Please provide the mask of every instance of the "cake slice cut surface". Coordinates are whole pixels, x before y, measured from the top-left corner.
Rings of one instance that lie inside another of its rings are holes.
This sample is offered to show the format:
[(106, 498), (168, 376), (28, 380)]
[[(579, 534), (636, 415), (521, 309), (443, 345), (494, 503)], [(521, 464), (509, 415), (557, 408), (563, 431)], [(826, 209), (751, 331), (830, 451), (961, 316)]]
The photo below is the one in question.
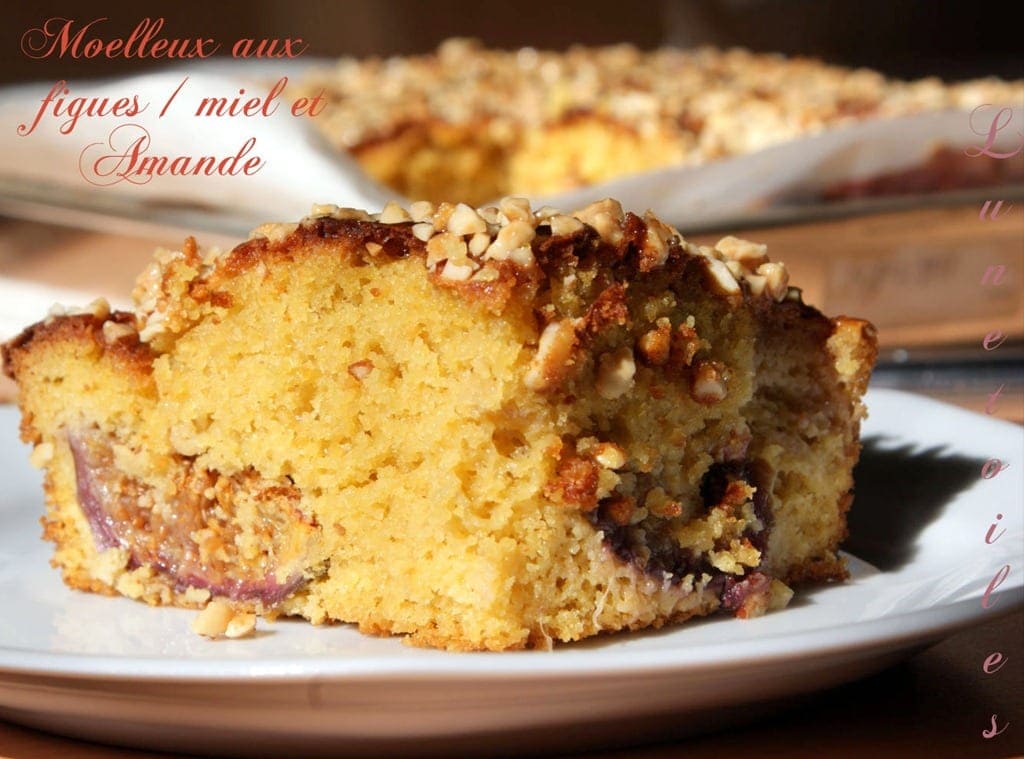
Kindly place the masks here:
[(405, 635), (414, 643), (464, 651), (546, 647), (608, 631), (656, 627), (724, 609), (746, 618), (786, 604), (797, 581), (842, 579), (846, 572), (837, 553), (851, 499), (864, 391), (876, 351), (873, 327), (855, 318), (828, 319), (802, 302), (781, 264), (769, 262), (763, 246), (727, 236), (713, 248), (693, 245), (650, 213), (640, 217), (607, 200), (568, 215), (509, 197), (493, 207), (416, 203), (406, 210), (390, 203), (379, 215), (322, 205), (298, 224), (266, 225), (229, 253), (203, 252), (190, 238), (179, 252), (162, 251), (138, 281), (134, 313), (110, 313), (102, 302), (78, 313), (53, 313), (4, 347), (5, 370), (18, 381), (23, 438), (34, 446), (32, 461), (46, 470), (45, 536), (57, 545), (53, 560), (70, 586), (166, 604), (222, 610), (353, 623), (367, 633)]

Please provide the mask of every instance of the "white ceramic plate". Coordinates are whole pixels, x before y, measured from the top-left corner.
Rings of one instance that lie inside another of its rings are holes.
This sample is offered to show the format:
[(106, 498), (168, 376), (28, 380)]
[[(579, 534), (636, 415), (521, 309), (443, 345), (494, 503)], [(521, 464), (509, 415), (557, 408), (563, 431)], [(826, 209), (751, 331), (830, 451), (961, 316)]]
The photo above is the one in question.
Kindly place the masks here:
[[(622, 735), (622, 725), (700, 729), (721, 721), (722, 714), (753, 713), (755, 704), (834, 685), (878, 670), (959, 629), (1009, 610), (1024, 601), (1022, 578), (1024, 435), (1022, 428), (919, 397), (888, 391), (872, 391), (850, 541), (851, 582), (800, 591), (788, 610), (746, 622), (720, 616), (660, 632), (609, 636), (544, 653), (456, 654), (405, 647), (399, 640), (364, 637), (350, 627), (313, 627), (296, 621), (262, 625), (252, 639), (210, 642), (188, 631), (194, 611), (149, 608), (131, 601), (69, 591), (48, 566), (49, 547), (38, 538), (42, 503), (39, 475), (26, 464), (27, 452), (16, 439), (17, 415), (11, 408), (0, 411), (0, 716), (44, 729), (100, 740), (165, 749), (246, 753), (321, 749), (334, 754), (375, 749), (452, 751), (489, 741), (507, 747), (574, 745)], [(983, 609), (980, 600), (993, 575), (1006, 563), (1014, 568)], [(1011, 465), (989, 481), (979, 477), (983, 463), (993, 457)], [(989, 546), (983, 538), (998, 513), (1007, 532)]]

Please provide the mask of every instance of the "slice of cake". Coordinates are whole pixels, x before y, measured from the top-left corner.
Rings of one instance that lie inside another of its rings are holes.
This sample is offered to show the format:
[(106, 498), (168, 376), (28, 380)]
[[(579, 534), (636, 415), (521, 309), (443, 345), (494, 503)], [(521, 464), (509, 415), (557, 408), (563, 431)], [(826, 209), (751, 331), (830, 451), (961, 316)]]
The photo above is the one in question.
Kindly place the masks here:
[[(951, 109), (963, 109), (965, 133), (971, 109), (988, 103), (1018, 106), (1024, 101), (1024, 83), (987, 78), (948, 85), (935, 78), (901, 82), (867, 69), (849, 69), (806, 58), (712, 48), (640, 50), (632, 46), (573, 47), (566, 51), (488, 49), (470, 40), (452, 39), (430, 55), (339, 61), (333, 68), (312, 71), (303, 85), (309, 96), (324, 94), (328, 104), (313, 121), (331, 145), (352, 155), (369, 175), (405, 196), (479, 204), (507, 194), (547, 195), (669, 166), (690, 166), (753, 152), (856, 122)], [(938, 164), (931, 161), (897, 184), (875, 185), (874, 193), (906, 186), (913, 191), (991, 184), (1021, 176), (1021, 161), (979, 161), (964, 155), (962, 149), (946, 152)], [(846, 187), (829, 191), (843, 198)]]
[(282, 614), (353, 623), (367, 633), (408, 635), (412, 643), (460, 650), (541, 647), (609, 631), (655, 627), (724, 609), (744, 618), (787, 603), (791, 582), (844, 578), (837, 547), (844, 536), (865, 388), (876, 351), (873, 327), (854, 318), (829, 319), (805, 304), (763, 246), (726, 236), (715, 248), (694, 246), (652, 215), (626, 213), (610, 199), (569, 215), (510, 197), (494, 207), (417, 203), (407, 210), (391, 204), (377, 215), (323, 205), (298, 224), (265, 225), (228, 254), (203, 253), (190, 238), (180, 252), (161, 252), (138, 282), (136, 313), (110, 313), (102, 302), (83, 312), (54, 314), (4, 347), (5, 370), (19, 383), (23, 439), (33, 445), (32, 462), (46, 469), (45, 536), (57, 545), (53, 560), (70, 586), (163, 604), (211, 608), (226, 625), (231, 614)]

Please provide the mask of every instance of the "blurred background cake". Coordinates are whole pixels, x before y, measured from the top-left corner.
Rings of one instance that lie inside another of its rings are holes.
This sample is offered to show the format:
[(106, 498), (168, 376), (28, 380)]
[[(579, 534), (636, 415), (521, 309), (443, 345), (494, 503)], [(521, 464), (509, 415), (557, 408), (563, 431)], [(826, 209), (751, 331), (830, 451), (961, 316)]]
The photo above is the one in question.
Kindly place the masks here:
[[(444, 42), (435, 53), (415, 57), (341, 61), (332, 68), (314, 71), (302, 84), (309, 95), (326, 94), (327, 104), (315, 123), (332, 145), (353, 155), (371, 176), (407, 197), (480, 203), (511, 193), (541, 197), (656, 169), (699, 164), (759, 150), (855, 122), (954, 109), (968, 113), (982, 105), (1024, 103), (1024, 82), (1008, 83), (991, 77), (948, 86), (934, 77), (908, 82), (887, 79), (876, 71), (829, 66), (817, 60), (735, 50), (662, 48), (648, 53), (630, 45), (589, 48), (575, 46), (564, 52), (486, 49), (476, 41), (454, 39)], [(960, 151), (948, 151), (942, 164), (918, 170), (912, 181), (860, 185), (861, 194), (957, 188), (1013, 178), (988, 175)], [(993, 165), (1024, 180), (1024, 160)], [(851, 194), (835, 187), (829, 196)]]

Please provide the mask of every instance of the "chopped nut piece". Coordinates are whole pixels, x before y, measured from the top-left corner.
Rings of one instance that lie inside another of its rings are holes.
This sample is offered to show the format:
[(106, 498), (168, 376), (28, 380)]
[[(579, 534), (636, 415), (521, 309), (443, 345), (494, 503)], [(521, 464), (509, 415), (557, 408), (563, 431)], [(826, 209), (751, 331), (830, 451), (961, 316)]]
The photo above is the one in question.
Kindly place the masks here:
[(559, 383), (565, 374), (577, 342), (576, 329), (574, 321), (567, 319), (547, 325), (540, 337), (537, 351), (525, 376), (525, 383), (528, 388), (538, 391), (548, 390)]
[(352, 219), (366, 221), (370, 221), (372, 220), (369, 214), (364, 210), (356, 208), (343, 207), (333, 214), (334, 218), (341, 220), (348, 219)]
[(595, 460), (604, 467), (610, 469), (618, 469), (625, 465), (626, 461), (626, 456), (622, 448), (615, 444), (610, 442), (603, 442), (597, 444), (592, 450), (592, 454)]
[(603, 240), (611, 244), (617, 244), (621, 242), (623, 235), (622, 225), (624, 218), (624, 213), (620, 203), (612, 199), (606, 199), (593, 203), (573, 214), (575, 218), (591, 226), (596, 230)]
[(787, 607), (794, 593), (792, 589), (784, 583), (778, 580), (773, 578), (769, 586), (768, 592), (767, 611), (774, 611)]
[(201, 604), (205, 604), (211, 599), (211, 594), (209, 590), (205, 588), (187, 587), (182, 595), (187, 603), (198, 605)]
[(505, 197), (499, 203), (499, 210), (507, 218), (510, 223), (518, 221), (528, 223), (533, 226), (534, 219), (528, 199), (520, 197)]
[(596, 497), (600, 500), (609, 497), (615, 489), (620, 484), (621, 479), (615, 471), (605, 468), (601, 468), (598, 473), (598, 481), (596, 493)]
[(486, 221), (488, 225), (495, 226), (499, 225), (499, 220), (500, 212), (498, 208), (493, 206), (486, 206), (477, 210), (481, 217)]
[(234, 639), (245, 637), (252, 633), (255, 629), (256, 623), (256, 618), (254, 614), (248, 613), (240, 613), (234, 615), (228, 623), (224, 634), (227, 638)]
[(447, 229), (450, 233), (461, 236), (487, 233), (488, 229), (486, 221), (472, 208), (464, 203), (459, 203), (452, 212), (447, 221)]
[(167, 266), (177, 260), (183, 259), (184, 255), (182, 251), (169, 250), (160, 248), (156, 253), (155, 256), (157, 263), (161, 266)]
[(723, 238), (716, 243), (715, 248), (725, 255), (727, 259), (738, 262), (750, 271), (754, 271), (761, 264), (767, 261), (767, 245), (756, 243), (732, 236), (728, 236)]
[(668, 247), (665, 238), (658, 234), (653, 226), (649, 226), (647, 230), (644, 248), (644, 252), (649, 255), (651, 262), (650, 268), (656, 268), (664, 264), (668, 257)]
[(735, 295), (740, 293), (741, 291), (738, 283), (724, 263), (710, 256), (707, 260), (708, 270), (711, 275), (712, 281), (716, 288), (721, 294), (730, 295)]
[(110, 308), (109, 304), (105, 298), (99, 298), (92, 301), (91, 303), (84, 307), (68, 309), (66, 314), (75, 315), (89, 314), (99, 319), (106, 319), (110, 313)]
[(256, 227), (250, 234), (250, 238), (263, 237), (272, 242), (279, 242), (285, 239), (297, 229), (299, 225), (296, 223), (268, 223)]
[[(217, 262), (221, 258), (225, 255), (226, 252), (217, 247), (212, 247), (202, 252), (202, 263), (204, 267), (212, 268)], [(285, 226), (291, 226), (297, 229), (297, 225), (286, 225)]]
[(102, 328), (104, 339), (107, 343), (113, 343), (125, 337), (128, 337), (136, 334), (135, 330), (131, 325), (110, 321), (105, 321)]
[(562, 214), (559, 214), (546, 219), (553, 235), (562, 236), (574, 234), (583, 228), (583, 223), (574, 217)]
[(488, 248), (492, 240), (489, 234), (485, 233), (477, 233), (472, 236), (468, 245), (469, 252), (474, 256), (481, 256)]
[(509, 252), (508, 259), (519, 266), (526, 268), (532, 266), (535, 262), (532, 250), (529, 246), (524, 246), (516, 248)]
[(446, 260), (462, 265), (467, 265), (467, 247), (465, 242), (459, 237), (451, 233), (441, 233), (430, 238), (426, 245), (427, 251), (426, 264), (429, 268), (441, 261)]
[(383, 246), (377, 243), (370, 241), (372, 242), (367, 242), (364, 246), (368, 253), (374, 256), (378, 254), (383, 250)]
[(596, 387), (601, 397), (610, 400), (617, 398), (625, 393), (633, 386), (636, 369), (632, 349), (628, 346), (624, 346), (614, 352), (600, 357)]
[(35, 468), (40, 469), (45, 466), (48, 462), (52, 460), (54, 452), (54, 447), (52, 443), (48, 442), (43, 442), (34, 447), (29, 457), (30, 465)]
[(412, 221), (419, 223), (423, 223), (430, 222), (432, 227), (435, 210), (434, 204), (427, 201), (418, 201), (411, 204), (409, 210), (409, 214)]
[(679, 325), (673, 334), (670, 355), (670, 359), (673, 367), (678, 368), (691, 365), (693, 359), (702, 346), (702, 343), (695, 328), (688, 323)]
[(752, 294), (756, 296), (762, 295), (765, 289), (766, 283), (766, 278), (756, 274), (747, 274), (744, 278), (750, 288)]
[(679, 236), (675, 230), (661, 222), (651, 211), (647, 211), (644, 216), (644, 220), (647, 226), (641, 269), (647, 271), (662, 267), (668, 259), (670, 241)]
[(461, 265), (449, 259), (445, 264), (441, 272), (441, 277), (446, 280), (455, 281), (465, 281), (469, 279), (473, 273), (474, 269), (472, 265), (468, 264)]
[(191, 627), (195, 633), (211, 638), (218, 638), (224, 636), (231, 638), (242, 637), (252, 632), (255, 627), (255, 616), (247, 613), (238, 613), (227, 601), (216, 599), (209, 602), (193, 621)]
[(471, 279), (476, 282), (492, 282), (498, 280), (500, 277), (500, 273), (490, 265), (488, 265), (474, 273)]
[(618, 201), (611, 198), (606, 198), (590, 204), (582, 209), (573, 214), (576, 218), (585, 223), (592, 223), (590, 220), (599, 214), (606, 213), (616, 221), (621, 223), (624, 219), (625, 215), (621, 205)]
[(340, 208), (335, 204), (312, 204), (310, 215), (315, 216), (333, 216)]
[(528, 246), (534, 238), (536, 233), (531, 225), (523, 221), (512, 221), (499, 231), (494, 241), (488, 248), (484, 256), (485, 259), (505, 260), (510, 257), (511, 252), (517, 248)]
[(671, 342), (671, 324), (668, 318), (662, 317), (657, 320), (655, 329), (650, 330), (640, 337), (638, 344), (638, 350), (642, 359), (651, 366), (660, 366), (667, 362), (670, 356)]
[(413, 224), (412, 231), (414, 236), (421, 241), (426, 242), (434, 235), (434, 229), (433, 224), (424, 222)]
[(455, 206), (447, 202), (441, 202), (438, 206), (433, 216), (433, 226), (435, 231), (440, 232), (447, 228), (448, 221), (455, 209)]
[(411, 220), (409, 213), (399, 205), (393, 201), (388, 201), (380, 213), (378, 219), (381, 223), (392, 224), (407, 222)]
[(698, 361), (694, 368), (693, 381), (691, 391), (691, 395), (697, 402), (708, 405), (714, 404), (724, 400), (727, 394), (727, 388), (724, 375), (724, 371), (719, 363), (712, 361)]
[(154, 338), (164, 333), (167, 329), (166, 320), (166, 315), (160, 312), (155, 312), (147, 319), (143, 328), (138, 335), (141, 342), (149, 342)]
[(757, 274), (765, 278), (765, 288), (771, 297), (777, 301), (781, 301), (786, 298), (788, 290), (788, 272), (783, 264), (777, 263), (765, 263), (758, 267)]

